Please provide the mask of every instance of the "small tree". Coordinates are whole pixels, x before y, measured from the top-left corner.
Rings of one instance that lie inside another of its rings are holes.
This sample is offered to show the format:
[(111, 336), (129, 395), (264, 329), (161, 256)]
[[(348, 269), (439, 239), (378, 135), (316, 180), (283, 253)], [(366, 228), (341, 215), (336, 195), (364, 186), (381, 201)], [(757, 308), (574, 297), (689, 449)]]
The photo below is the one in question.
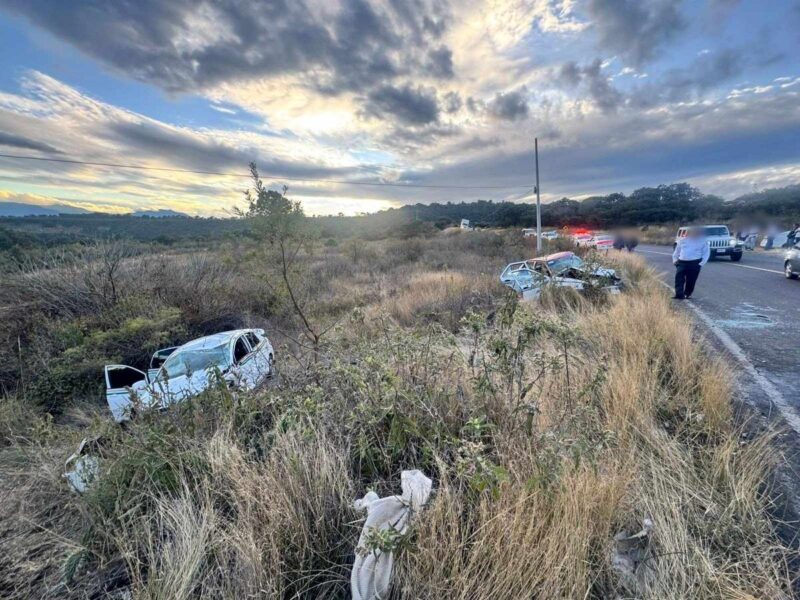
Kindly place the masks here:
[[(290, 200), (286, 195), (288, 188), (284, 185), (281, 192), (267, 189), (261, 180), (255, 163), (250, 163), (250, 169), (253, 187), (245, 191), (246, 209), (235, 209), (236, 214), (251, 220), (253, 233), (260, 239), (264, 241), (271, 252), (264, 266), (268, 269), (277, 271), (275, 279), (281, 282), (279, 290), (288, 299), (293, 311), (299, 319), (304, 337), (311, 343), (316, 361), (318, 357), (320, 341), (324, 332), (312, 322), (307, 301), (302, 298), (301, 291), (306, 280), (303, 276), (304, 256), (300, 254), (304, 249), (308, 252), (312, 247), (315, 238), (314, 232), (307, 219), (299, 202)], [(273, 281), (267, 282), (275, 288)]]

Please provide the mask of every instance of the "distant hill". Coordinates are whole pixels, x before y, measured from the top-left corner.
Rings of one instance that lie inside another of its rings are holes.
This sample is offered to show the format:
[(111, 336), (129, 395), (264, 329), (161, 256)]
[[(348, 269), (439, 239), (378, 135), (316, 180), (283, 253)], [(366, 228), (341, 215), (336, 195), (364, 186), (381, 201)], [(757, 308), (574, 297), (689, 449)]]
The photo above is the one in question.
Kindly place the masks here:
[(163, 218), (166, 217), (189, 217), (189, 215), (180, 212), (167, 209), (159, 209), (155, 210), (151, 210), (137, 211), (133, 212), (131, 216), (138, 217)]
[(40, 205), (18, 202), (0, 202), (0, 217), (15, 217), (38, 216), (56, 216), (60, 214), (88, 214), (90, 211), (72, 206), (60, 204)]

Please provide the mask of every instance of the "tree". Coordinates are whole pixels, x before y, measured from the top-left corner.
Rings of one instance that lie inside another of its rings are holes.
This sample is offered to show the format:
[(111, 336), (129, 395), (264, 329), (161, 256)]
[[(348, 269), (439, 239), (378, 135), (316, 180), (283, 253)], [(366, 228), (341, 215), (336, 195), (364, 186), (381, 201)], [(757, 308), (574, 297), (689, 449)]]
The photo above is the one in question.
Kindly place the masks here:
[[(305, 275), (306, 257), (312, 250), (316, 236), (298, 201), (291, 201), (286, 194), (288, 189), (285, 185), (281, 192), (267, 189), (259, 176), (256, 164), (251, 162), (250, 167), (253, 188), (245, 191), (246, 210), (234, 209), (238, 215), (251, 220), (251, 232), (264, 241), (267, 254), (263, 263), (266, 269), (277, 272), (276, 278), (268, 278), (268, 282), (279, 294), (286, 297), (301, 324), (301, 330), (306, 339), (311, 343), (315, 360), (318, 359), (320, 340), (325, 331), (316, 326), (311, 320), (309, 296), (304, 293), (308, 281)], [(277, 287), (272, 283), (275, 279), (282, 283)]]

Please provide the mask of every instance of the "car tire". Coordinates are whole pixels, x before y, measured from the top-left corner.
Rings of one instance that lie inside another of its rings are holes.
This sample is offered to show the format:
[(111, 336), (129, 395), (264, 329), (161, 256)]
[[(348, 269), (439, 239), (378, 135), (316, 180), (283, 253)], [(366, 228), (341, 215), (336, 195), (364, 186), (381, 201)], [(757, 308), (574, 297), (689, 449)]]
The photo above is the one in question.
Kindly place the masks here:
[(796, 279), (798, 278), (798, 274), (793, 272), (792, 267), (790, 261), (786, 261), (784, 267), (784, 273), (786, 278), (789, 279)]
[(742, 258), (742, 253), (732, 253), (730, 257), (732, 262), (739, 262)]

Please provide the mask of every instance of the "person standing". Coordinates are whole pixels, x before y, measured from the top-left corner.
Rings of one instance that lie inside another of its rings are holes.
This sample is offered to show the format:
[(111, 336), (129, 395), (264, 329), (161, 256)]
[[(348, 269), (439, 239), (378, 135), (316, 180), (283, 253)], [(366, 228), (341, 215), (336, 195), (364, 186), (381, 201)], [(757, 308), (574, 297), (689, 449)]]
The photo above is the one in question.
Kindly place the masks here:
[(710, 256), (710, 249), (708, 241), (704, 237), (702, 229), (698, 228), (690, 228), (686, 236), (678, 240), (672, 256), (673, 262), (676, 268), (675, 281), (675, 299), (683, 299), (691, 297), (702, 266), (706, 264)]

